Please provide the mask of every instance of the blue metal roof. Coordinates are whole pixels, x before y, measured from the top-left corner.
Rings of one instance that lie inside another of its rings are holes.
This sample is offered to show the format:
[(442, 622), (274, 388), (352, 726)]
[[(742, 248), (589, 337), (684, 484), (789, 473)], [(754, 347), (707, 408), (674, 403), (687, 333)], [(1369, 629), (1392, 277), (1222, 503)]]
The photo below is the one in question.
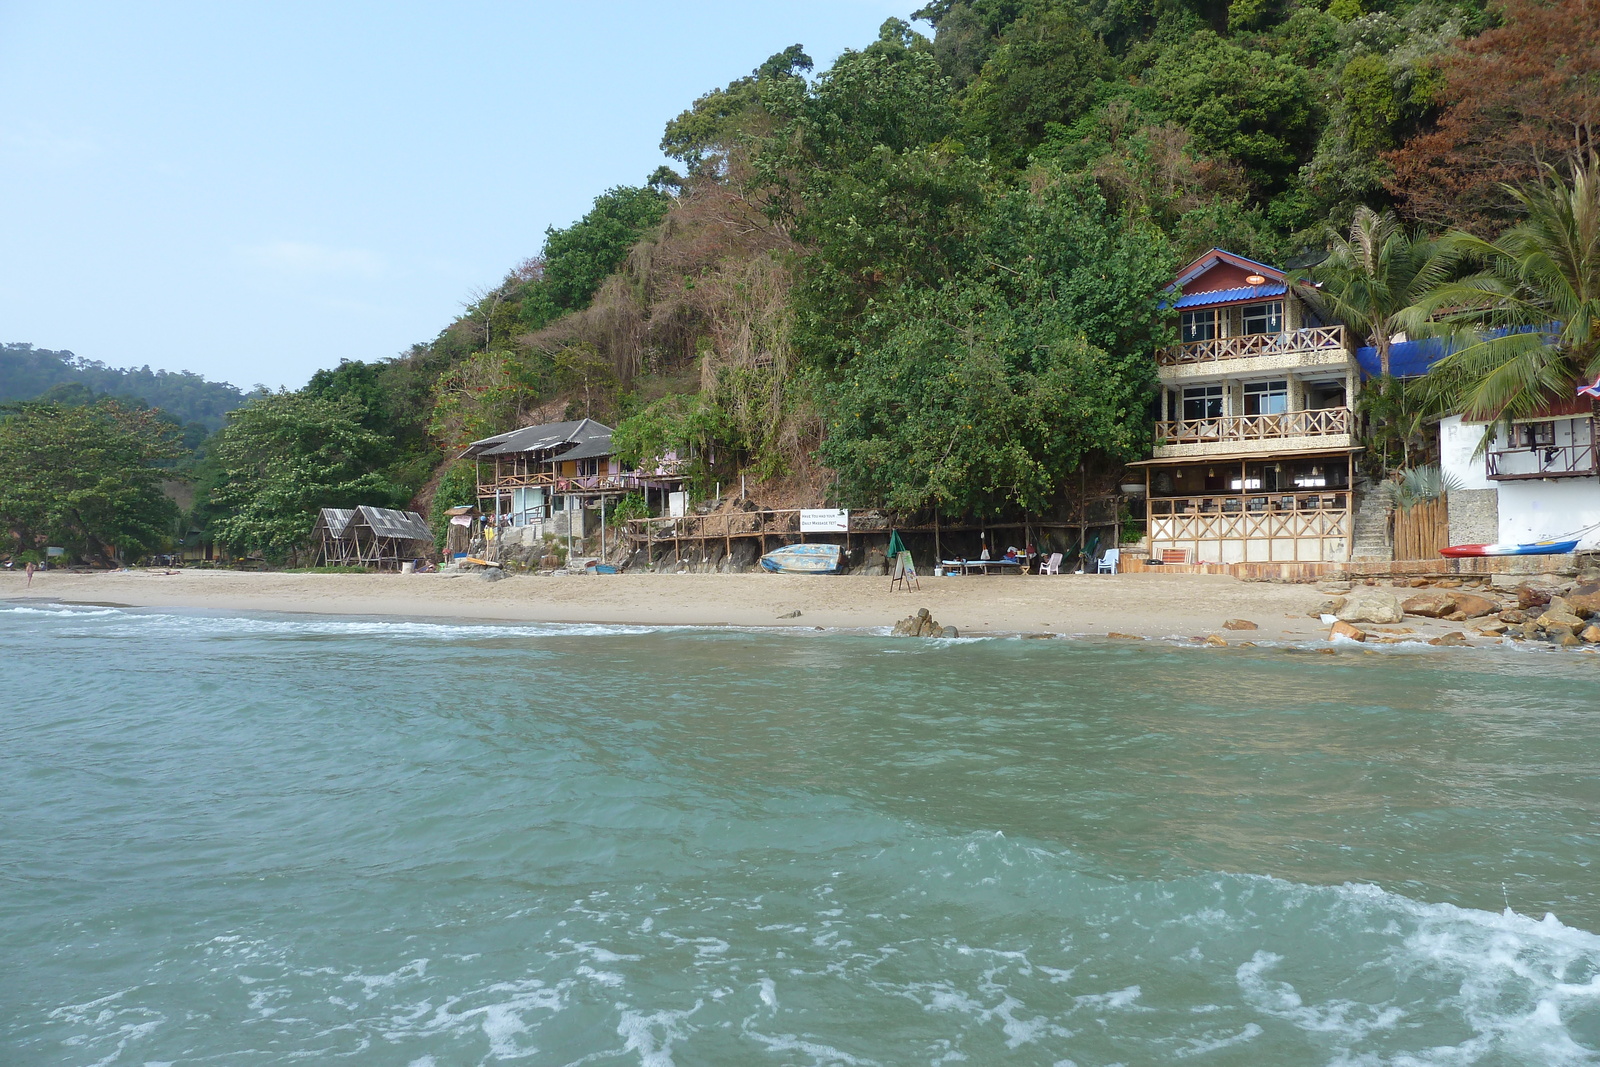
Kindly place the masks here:
[[(1396, 377), (1414, 377), (1426, 374), (1435, 362), (1447, 354), (1447, 345), (1438, 337), (1393, 343), (1390, 349), (1391, 372)], [(1357, 349), (1357, 361), (1365, 377), (1377, 377), (1380, 372), (1380, 362), (1375, 346), (1364, 346)]]
[[(1390, 354), (1391, 372), (1395, 377), (1413, 377), (1427, 374), (1436, 362), (1452, 352), (1449, 344), (1444, 338), (1432, 337), (1393, 343)], [(1375, 347), (1366, 346), (1357, 348), (1357, 359), (1363, 374), (1369, 377), (1377, 377), (1381, 369), (1381, 363)], [(1541, 331), (1538, 327), (1518, 327), (1514, 329), (1498, 329), (1487, 331), (1485, 336), (1493, 337), (1503, 336), (1510, 332), (1523, 333), (1544, 332), (1553, 335), (1560, 325), (1554, 325)]]
[(1286, 293), (1286, 285), (1282, 283), (1272, 283), (1256, 286), (1250, 286), (1185, 295), (1178, 298), (1171, 306), (1179, 309), (1206, 306), (1243, 300), (1280, 296)]

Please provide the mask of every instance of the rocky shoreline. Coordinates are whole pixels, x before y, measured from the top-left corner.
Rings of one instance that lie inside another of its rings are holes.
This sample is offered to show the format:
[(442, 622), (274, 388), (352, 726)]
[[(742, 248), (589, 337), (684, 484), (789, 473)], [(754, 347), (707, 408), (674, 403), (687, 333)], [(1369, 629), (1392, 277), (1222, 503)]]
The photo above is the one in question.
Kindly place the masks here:
[(1544, 643), (1561, 648), (1600, 648), (1600, 582), (1586, 575), (1587, 580), (1543, 582), (1501, 589), (1488, 579), (1440, 578), (1414, 578), (1385, 590), (1374, 583), (1326, 582), (1318, 584), (1318, 591), (1329, 595), (1315, 614), (1330, 626), (1329, 639), (1373, 643), (1394, 643), (1413, 631), (1387, 629), (1410, 618), (1462, 623), (1466, 628), (1427, 640), (1434, 645), (1468, 644), (1466, 629), (1480, 637)]

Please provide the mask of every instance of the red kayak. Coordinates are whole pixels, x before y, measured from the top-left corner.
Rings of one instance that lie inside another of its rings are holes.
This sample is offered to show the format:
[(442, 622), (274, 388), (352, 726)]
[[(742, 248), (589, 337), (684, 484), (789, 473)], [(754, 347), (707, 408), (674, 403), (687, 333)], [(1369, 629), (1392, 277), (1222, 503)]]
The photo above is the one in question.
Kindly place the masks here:
[(1562, 554), (1573, 552), (1578, 544), (1580, 539), (1521, 543), (1468, 544), (1446, 547), (1440, 550), (1443, 556), (1454, 558), (1500, 556)]

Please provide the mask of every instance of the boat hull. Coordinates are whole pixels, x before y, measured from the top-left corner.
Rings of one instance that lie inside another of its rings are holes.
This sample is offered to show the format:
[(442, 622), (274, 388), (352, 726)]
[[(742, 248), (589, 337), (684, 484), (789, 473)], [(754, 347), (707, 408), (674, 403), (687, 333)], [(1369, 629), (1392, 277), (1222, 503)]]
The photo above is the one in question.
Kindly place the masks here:
[(760, 558), (760, 564), (763, 569), (773, 573), (808, 574), (836, 573), (840, 564), (841, 546), (830, 544), (798, 544), (785, 546), (767, 553)]
[(1441, 548), (1441, 554), (1451, 558), (1532, 555), (1566, 554), (1574, 551), (1580, 541), (1576, 540), (1519, 543), (1469, 544)]

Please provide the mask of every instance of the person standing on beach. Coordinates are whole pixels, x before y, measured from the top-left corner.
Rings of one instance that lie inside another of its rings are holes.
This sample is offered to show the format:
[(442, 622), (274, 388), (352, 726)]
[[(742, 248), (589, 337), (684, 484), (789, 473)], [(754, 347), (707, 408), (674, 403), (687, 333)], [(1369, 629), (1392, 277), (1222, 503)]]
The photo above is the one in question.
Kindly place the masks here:
[(31, 583), (35, 570), (35, 564), (30, 560), (26, 565), (25, 569), (27, 578), (26, 586), (31, 588)]

